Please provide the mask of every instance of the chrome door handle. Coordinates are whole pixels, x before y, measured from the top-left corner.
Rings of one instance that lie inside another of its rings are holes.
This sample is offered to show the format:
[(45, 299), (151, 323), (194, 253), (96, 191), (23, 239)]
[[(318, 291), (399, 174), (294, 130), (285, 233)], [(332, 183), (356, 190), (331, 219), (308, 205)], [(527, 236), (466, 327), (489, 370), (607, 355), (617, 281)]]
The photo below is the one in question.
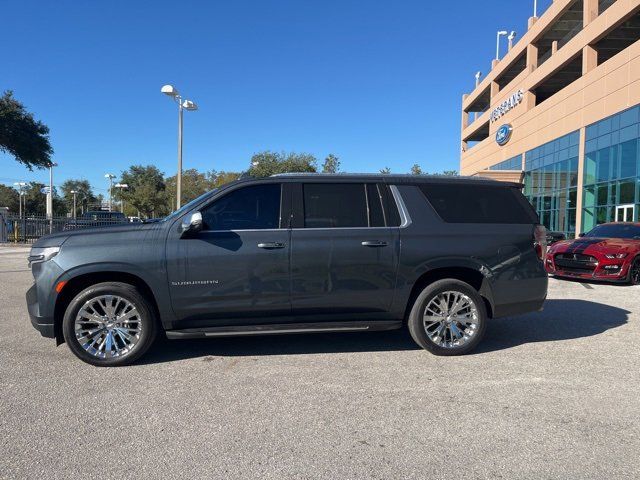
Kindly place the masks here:
[(388, 243), (384, 241), (364, 241), (360, 243), (362, 246), (371, 247), (384, 247), (388, 245)]
[(259, 248), (268, 249), (280, 249), (285, 247), (285, 244), (280, 242), (262, 242), (257, 245)]

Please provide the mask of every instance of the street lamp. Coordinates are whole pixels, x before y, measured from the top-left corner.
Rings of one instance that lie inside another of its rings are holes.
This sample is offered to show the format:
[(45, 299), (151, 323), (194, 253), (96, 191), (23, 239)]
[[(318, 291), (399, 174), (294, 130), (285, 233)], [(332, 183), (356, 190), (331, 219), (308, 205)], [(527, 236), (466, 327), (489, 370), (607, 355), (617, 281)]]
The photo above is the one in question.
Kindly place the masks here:
[(533, 17), (536, 18), (537, 18), (537, 0), (534, 0), (534, 8)]
[(75, 220), (77, 216), (76, 201), (76, 197), (79, 192), (75, 190), (71, 190), (70, 192), (73, 196), (73, 216), (74, 220)]
[(475, 75), (475, 84), (476, 88), (478, 86), (480, 82), (480, 78), (482, 74), (479, 70)]
[(199, 107), (191, 100), (183, 99), (176, 88), (171, 85), (164, 85), (160, 92), (172, 98), (178, 105), (179, 114), (178, 119), (178, 166), (176, 182), (176, 205), (178, 210), (181, 205), (181, 191), (182, 169), (182, 155), (183, 133), (183, 110), (194, 111)]
[(109, 180), (109, 212), (113, 211), (112, 210), (112, 194), (113, 180), (115, 177), (115, 175), (108, 173), (103, 176)]
[(515, 31), (511, 31), (507, 38), (508, 38), (508, 50), (511, 50), (513, 44), (513, 40), (514, 40), (517, 34)]
[(122, 192), (123, 190), (128, 188), (128, 184), (118, 183), (113, 187), (121, 189), (120, 190), (121, 208), (121, 210), (124, 215), (124, 200), (122, 196)]
[(47, 197), (47, 214), (49, 218), (49, 233), (52, 233), (53, 229), (53, 168), (58, 166), (58, 164), (54, 162), (51, 162), (49, 168), (49, 189)]
[(496, 55), (495, 59), (498, 60), (499, 60), (499, 50), (500, 38), (501, 36), (505, 36), (509, 33), (507, 31), (503, 30), (497, 32), (496, 43)]
[[(23, 189), (27, 184), (26, 182), (15, 182), (14, 185), (18, 187), (19, 195), (19, 218), (22, 218), (22, 198), (24, 194)], [(25, 198), (25, 211), (26, 209), (26, 196)]]

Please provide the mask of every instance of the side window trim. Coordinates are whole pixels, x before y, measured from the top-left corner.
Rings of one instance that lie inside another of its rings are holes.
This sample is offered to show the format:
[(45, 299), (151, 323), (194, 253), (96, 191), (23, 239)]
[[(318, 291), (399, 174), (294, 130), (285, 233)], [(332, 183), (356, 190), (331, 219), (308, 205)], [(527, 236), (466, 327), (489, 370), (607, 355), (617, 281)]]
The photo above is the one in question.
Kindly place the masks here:
[(412, 222), (411, 218), (403, 199), (401, 194), (398, 189), (397, 185), (390, 185), (389, 187), (393, 200), (391, 201), (395, 202), (398, 212), (400, 216), (400, 223), (399, 228), (404, 228), (409, 226)]

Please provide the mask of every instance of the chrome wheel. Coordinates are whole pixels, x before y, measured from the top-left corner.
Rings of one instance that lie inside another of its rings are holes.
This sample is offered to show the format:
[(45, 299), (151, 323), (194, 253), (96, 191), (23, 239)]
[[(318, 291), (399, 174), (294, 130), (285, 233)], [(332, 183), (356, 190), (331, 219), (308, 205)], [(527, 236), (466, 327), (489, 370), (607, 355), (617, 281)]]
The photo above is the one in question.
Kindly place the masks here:
[(479, 326), (478, 308), (472, 299), (463, 293), (456, 291), (445, 291), (432, 298), (426, 306), (423, 317), (424, 328), (429, 339), (438, 346), (446, 348), (458, 348), (472, 339), (478, 330)]
[(74, 325), (76, 338), (81, 347), (88, 353), (96, 358), (105, 359), (125, 356), (134, 348), (139, 341), (142, 330), (142, 319), (137, 309), (128, 299), (115, 295), (102, 295), (87, 300), (77, 313)]

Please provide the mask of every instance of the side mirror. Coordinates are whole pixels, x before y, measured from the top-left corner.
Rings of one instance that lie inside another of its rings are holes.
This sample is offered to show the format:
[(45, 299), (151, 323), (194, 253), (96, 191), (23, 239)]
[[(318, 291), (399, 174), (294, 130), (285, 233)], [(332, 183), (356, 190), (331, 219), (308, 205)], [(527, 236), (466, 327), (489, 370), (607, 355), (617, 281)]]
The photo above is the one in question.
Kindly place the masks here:
[(195, 212), (183, 218), (180, 228), (182, 237), (192, 234), (196, 233), (202, 230), (203, 223), (202, 214), (199, 212)]
[(584, 237), (585, 235), (585, 233), (581, 233), (580, 232), (579, 237)]

